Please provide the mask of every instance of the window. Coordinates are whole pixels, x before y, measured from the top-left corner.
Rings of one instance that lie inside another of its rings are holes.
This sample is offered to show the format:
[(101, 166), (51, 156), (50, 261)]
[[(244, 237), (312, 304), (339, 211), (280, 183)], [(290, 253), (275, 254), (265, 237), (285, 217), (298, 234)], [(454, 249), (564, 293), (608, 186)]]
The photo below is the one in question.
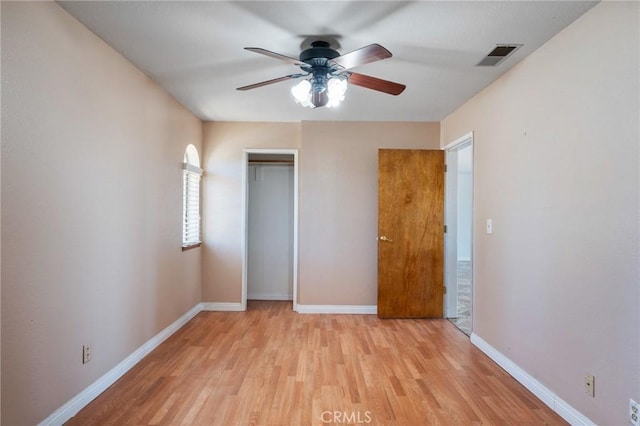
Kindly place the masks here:
[(199, 246), (201, 244), (200, 207), (200, 182), (203, 171), (200, 167), (200, 162), (198, 153), (196, 147), (190, 144), (185, 150), (183, 168), (183, 223), (182, 244), (183, 250), (186, 249)]

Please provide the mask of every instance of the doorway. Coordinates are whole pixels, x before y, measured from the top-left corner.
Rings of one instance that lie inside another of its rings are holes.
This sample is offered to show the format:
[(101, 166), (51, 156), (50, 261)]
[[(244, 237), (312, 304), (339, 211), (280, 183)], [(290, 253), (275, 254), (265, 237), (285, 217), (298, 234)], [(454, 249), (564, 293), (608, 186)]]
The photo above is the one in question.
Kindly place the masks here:
[(245, 190), (243, 210), (244, 211), (242, 299), (243, 310), (247, 308), (247, 300), (284, 300), (292, 302), (293, 310), (297, 310), (297, 191), (298, 182), (297, 157), (297, 150), (246, 149), (244, 153), (244, 185)]
[(445, 147), (447, 168), (446, 195), (446, 220), (447, 226), (446, 247), (445, 278), (447, 291), (446, 296), (446, 316), (461, 330), (468, 335), (472, 333), (473, 303), (473, 154), (473, 135), (470, 133)]

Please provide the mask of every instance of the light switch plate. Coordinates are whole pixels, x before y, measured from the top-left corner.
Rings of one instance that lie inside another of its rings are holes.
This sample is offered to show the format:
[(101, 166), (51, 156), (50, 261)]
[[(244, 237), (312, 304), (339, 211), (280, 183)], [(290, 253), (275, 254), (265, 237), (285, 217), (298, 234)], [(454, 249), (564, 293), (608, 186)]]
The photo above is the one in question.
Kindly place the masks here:
[(488, 234), (492, 234), (492, 218), (491, 220), (490, 218), (486, 220), (486, 233)]

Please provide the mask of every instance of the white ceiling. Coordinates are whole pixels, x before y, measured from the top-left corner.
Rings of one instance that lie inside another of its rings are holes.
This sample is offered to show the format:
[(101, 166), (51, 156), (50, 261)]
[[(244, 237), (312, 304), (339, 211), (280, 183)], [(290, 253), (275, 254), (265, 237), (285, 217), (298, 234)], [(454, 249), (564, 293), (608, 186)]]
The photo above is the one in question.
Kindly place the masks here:
[[(61, 1), (60, 5), (164, 88), (202, 120), (221, 121), (291, 121), (314, 120), (377, 121), (440, 121), (457, 108), (592, 7), (596, 2), (568, 1), (512, 1), (490, 2), (478, 1), (408, 2), (386, 1), (277, 1), (204, 1), (200, 2), (180, 1)], [(287, 81), (247, 91), (236, 91), (238, 87), (299, 72), (296, 66), (245, 50), (244, 47), (259, 47), (296, 58), (312, 39), (322, 39), (323, 34), (338, 43), (340, 53), (346, 53), (372, 43), (379, 43), (392, 52), (393, 58), (357, 67), (353, 71), (406, 84), (408, 89), (397, 97), (354, 86), (349, 87), (345, 100), (339, 108), (306, 109), (295, 104), (290, 93), (294, 81)], [(503, 43), (523, 44), (522, 48), (497, 67), (478, 67), (474, 66), (496, 45)]]

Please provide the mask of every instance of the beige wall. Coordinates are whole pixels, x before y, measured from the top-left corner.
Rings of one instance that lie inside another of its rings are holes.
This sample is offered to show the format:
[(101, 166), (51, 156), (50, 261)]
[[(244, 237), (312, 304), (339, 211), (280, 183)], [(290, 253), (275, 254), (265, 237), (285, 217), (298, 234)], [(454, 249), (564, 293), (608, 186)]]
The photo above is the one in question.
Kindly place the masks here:
[(243, 157), (243, 149), (259, 149), (263, 148), (280, 149), (300, 149), (300, 123), (206, 122), (204, 126), (203, 145), (203, 166), (205, 173), (203, 180), (203, 221), (202, 296), (204, 302), (240, 303), (242, 295), (242, 223), (244, 219), (242, 209), (244, 191), (242, 187)]
[(299, 303), (305, 305), (377, 305), (377, 152), (379, 148), (439, 149), (439, 123), (304, 122), (302, 126), (302, 151), (300, 157), (300, 178)]
[[(181, 161), (186, 144), (201, 145), (202, 123), (145, 76), (54, 3), (2, 2), (2, 417), (5, 425), (36, 424), (116, 365), (136, 349), (201, 301), (199, 250), (181, 252)], [(86, 343), (93, 346), (93, 360), (84, 366), (81, 362), (81, 346)]]
[(240, 302), (242, 293), (242, 148), (286, 148), (299, 149), (300, 176), (299, 201), (299, 303), (309, 305), (327, 304), (336, 305), (375, 305), (377, 296), (377, 247), (375, 239), (377, 231), (377, 148), (439, 148), (439, 123), (356, 123), (334, 122), (272, 123), (235, 123), (206, 123), (204, 129), (204, 166), (206, 175), (203, 184), (204, 240), (202, 271), (204, 302)]
[[(470, 131), (474, 131), (475, 179), (475, 267), (474, 332), (597, 424), (626, 424), (629, 398), (640, 399), (639, 228), (639, 3), (606, 2), (601, 3), (442, 122), (443, 145)], [(590, 398), (582, 389), (585, 372), (596, 376), (596, 398)], [(485, 218), (493, 218), (493, 235), (483, 233)]]

